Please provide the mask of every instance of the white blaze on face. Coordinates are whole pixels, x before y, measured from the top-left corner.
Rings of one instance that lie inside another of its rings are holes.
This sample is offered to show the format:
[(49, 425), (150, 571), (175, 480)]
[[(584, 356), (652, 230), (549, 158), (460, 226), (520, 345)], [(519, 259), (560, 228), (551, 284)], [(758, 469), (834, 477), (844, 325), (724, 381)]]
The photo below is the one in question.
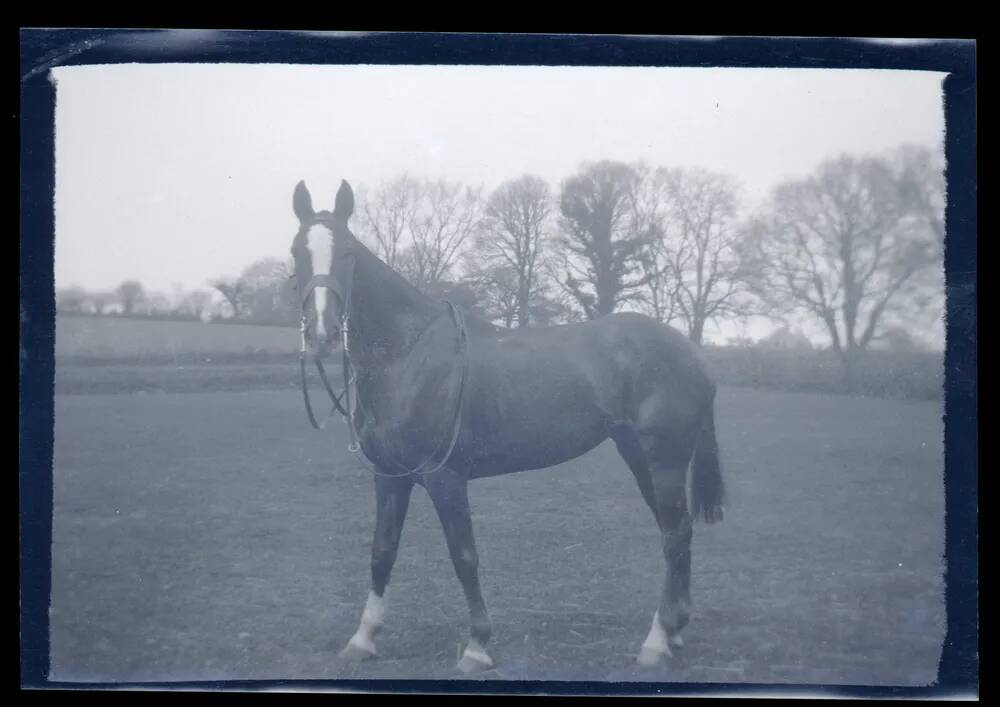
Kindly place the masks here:
[[(313, 275), (329, 275), (332, 267), (334, 246), (332, 232), (327, 226), (317, 224), (311, 227), (307, 234), (307, 247), (310, 253)], [(328, 290), (323, 286), (317, 286), (312, 290), (314, 307), (316, 312), (316, 338), (321, 341), (327, 337), (324, 317), (327, 304)]]

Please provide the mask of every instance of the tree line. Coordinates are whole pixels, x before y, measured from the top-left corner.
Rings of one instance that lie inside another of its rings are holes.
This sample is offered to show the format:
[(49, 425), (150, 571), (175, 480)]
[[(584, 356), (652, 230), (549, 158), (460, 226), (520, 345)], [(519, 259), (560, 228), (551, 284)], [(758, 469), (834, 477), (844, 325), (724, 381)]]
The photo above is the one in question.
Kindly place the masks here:
[(160, 292), (149, 291), (139, 280), (128, 279), (112, 290), (87, 290), (79, 286), (71, 286), (59, 289), (56, 293), (56, 310), (65, 314), (87, 314), (99, 316), (119, 316), (196, 320), (224, 316), (213, 300), (213, 293), (209, 290), (178, 291), (170, 295)]
[[(844, 155), (824, 162), (810, 175), (778, 184), (762, 204), (749, 211), (739, 183), (730, 175), (700, 168), (654, 167), (645, 163), (587, 162), (555, 188), (531, 173), (505, 182), (491, 192), (457, 182), (402, 174), (373, 185), (355, 185), (357, 206), (351, 228), (372, 251), (421, 290), (433, 296), (449, 298), (506, 327), (538, 326), (597, 317), (625, 309), (640, 311), (681, 329), (694, 341), (701, 344), (708, 324), (762, 317), (786, 323), (775, 334), (802, 343), (787, 322), (810, 322), (824, 332), (850, 377), (861, 353), (880, 342), (900, 344), (910, 330), (943, 316), (944, 166), (940, 153), (918, 146), (904, 146), (881, 155)], [(212, 281), (231, 319), (294, 324), (300, 314), (289, 260), (265, 257), (237, 275)], [(202, 317), (211, 298), (199, 291), (177, 305)], [(117, 294), (125, 312), (136, 306), (135, 283), (124, 283)]]

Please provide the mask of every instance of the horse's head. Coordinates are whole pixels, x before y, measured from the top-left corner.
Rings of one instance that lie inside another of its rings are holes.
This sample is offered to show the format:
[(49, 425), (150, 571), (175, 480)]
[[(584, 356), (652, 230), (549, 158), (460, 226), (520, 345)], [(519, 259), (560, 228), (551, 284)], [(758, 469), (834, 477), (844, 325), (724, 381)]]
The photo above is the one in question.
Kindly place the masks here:
[(324, 357), (333, 346), (349, 313), (350, 294), (353, 272), (355, 240), (347, 225), (354, 208), (354, 196), (349, 184), (343, 180), (336, 196), (334, 211), (314, 212), (310, 194), (304, 183), (300, 181), (294, 191), (293, 208), (300, 224), (291, 248), (295, 269), (306, 340), (313, 353)]

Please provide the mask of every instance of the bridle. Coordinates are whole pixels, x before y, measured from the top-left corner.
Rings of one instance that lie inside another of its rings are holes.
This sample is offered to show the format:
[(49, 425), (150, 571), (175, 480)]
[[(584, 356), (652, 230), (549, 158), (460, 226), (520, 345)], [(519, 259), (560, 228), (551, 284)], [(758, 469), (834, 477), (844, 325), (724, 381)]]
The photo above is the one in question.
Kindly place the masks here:
[[(347, 347), (347, 337), (349, 313), (346, 301), (350, 292), (350, 282), (345, 296), (341, 297), (337, 292), (334, 278), (328, 274), (317, 274), (312, 277), (300, 295), (300, 374), (304, 403), (309, 421), (313, 428), (319, 430), (325, 429), (327, 423), (334, 412), (338, 412), (346, 418), (350, 418), (351, 412), (340, 403), (348, 394), (348, 388), (346, 384), (346, 368), (348, 364)], [(341, 300), (341, 331), (343, 338), (343, 364), (345, 368), (345, 388), (338, 396), (334, 391), (326, 375), (325, 369), (319, 356), (312, 357), (323, 385), (334, 406), (322, 423), (318, 423), (311, 404), (306, 377), (306, 360), (309, 352), (307, 345), (308, 319), (306, 312), (306, 306), (309, 296), (316, 287), (324, 287)], [(353, 261), (348, 270), (348, 280), (353, 280)]]
[[(361, 403), (357, 391), (357, 374), (350, 354), (349, 341), (352, 289), (356, 256), (350, 252), (341, 257), (349, 260), (346, 266), (346, 279), (343, 295), (338, 291), (336, 278), (328, 274), (314, 274), (300, 294), (300, 372), (304, 404), (310, 423), (314, 429), (322, 430), (335, 412), (339, 412), (348, 422), (351, 440), (348, 448), (374, 475), (392, 477), (431, 474), (443, 468), (454, 450), (459, 436), (469, 368), (468, 341), (464, 317), (460, 309), (449, 300), (444, 300), (448, 307), (457, 331), (462, 360), (460, 384), (451, 433), (445, 453), (432, 469), (425, 469), (440, 452), (443, 442), (417, 467), (409, 468), (385, 454), (386, 459), (399, 469), (402, 473), (390, 474), (377, 470), (360, 445), (355, 424), (355, 414)], [(306, 373), (308, 318), (306, 312), (308, 297), (316, 287), (323, 287), (336, 296), (340, 302), (340, 332), (342, 343), (342, 369), (344, 389), (338, 396), (330, 384), (319, 356), (312, 356), (321, 380), (333, 406), (323, 423), (317, 422), (309, 396)], [(354, 405), (351, 399), (351, 388), (354, 387)]]

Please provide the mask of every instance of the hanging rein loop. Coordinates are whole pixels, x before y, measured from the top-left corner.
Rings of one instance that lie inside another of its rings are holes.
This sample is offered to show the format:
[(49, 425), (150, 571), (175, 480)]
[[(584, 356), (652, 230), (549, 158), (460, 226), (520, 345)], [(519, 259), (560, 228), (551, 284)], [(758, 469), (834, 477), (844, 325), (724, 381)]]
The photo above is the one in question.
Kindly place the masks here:
[[(361, 447), (355, 424), (355, 416), (360, 402), (357, 395), (357, 375), (350, 356), (349, 339), (353, 266), (353, 261), (347, 269), (347, 281), (343, 297), (337, 292), (333, 279), (328, 275), (315, 275), (309, 282), (300, 298), (303, 313), (300, 322), (300, 370), (304, 404), (312, 428), (323, 430), (334, 412), (338, 412), (347, 420), (351, 439), (348, 449), (358, 456), (359, 461), (377, 476), (400, 477), (411, 475), (429, 475), (443, 468), (455, 449), (460, 432), (469, 367), (468, 340), (464, 317), (460, 309), (448, 300), (444, 300), (448, 306), (458, 334), (459, 353), (462, 359), (461, 376), (451, 434), (444, 454), (433, 468), (426, 469), (439, 454), (444, 444), (443, 440), (426, 460), (414, 468), (410, 468), (391, 458), (386, 457), (402, 473), (394, 474), (383, 473), (374, 467)], [(320, 378), (332, 403), (333, 407), (322, 424), (317, 422), (311, 403), (306, 379), (307, 337), (308, 324), (305, 307), (308, 296), (318, 286), (325, 287), (341, 299), (342, 370), (344, 386), (343, 392), (337, 395), (330, 384), (319, 356), (312, 356)], [(355, 391), (352, 405), (352, 387)]]
[[(448, 306), (458, 334), (459, 352), (462, 358), (461, 375), (456, 406), (452, 424), (452, 429), (447, 448), (440, 460), (432, 468), (426, 469), (439, 454), (444, 444), (444, 439), (425, 460), (415, 467), (409, 468), (389, 456), (385, 457), (401, 472), (397, 474), (381, 472), (370, 463), (359, 444), (353, 414), (348, 416), (351, 438), (349, 449), (357, 455), (359, 460), (372, 473), (378, 476), (394, 478), (412, 475), (423, 476), (433, 474), (444, 467), (454, 450), (460, 434), (462, 413), (464, 409), (465, 393), (469, 368), (468, 341), (464, 317), (460, 309), (449, 300), (444, 300)], [(350, 366), (351, 370), (350, 378), (345, 381), (345, 392), (349, 391), (352, 383), (356, 386), (356, 375), (346, 347), (347, 336), (345, 332), (345, 366)], [(357, 408), (359, 402), (356, 398), (353, 413)], [(351, 400), (348, 396), (348, 408)]]
[(303, 315), (300, 325), (301, 346), (300, 351), (300, 374), (304, 403), (308, 418), (313, 428), (319, 430), (325, 429), (327, 423), (332, 415), (337, 412), (346, 417), (350, 414), (341, 402), (347, 391), (337, 395), (334, 391), (328, 379), (322, 362), (319, 357), (313, 357), (319, 376), (333, 404), (332, 408), (322, 423), (318, 423), (311, 404), (306, 377), (306, 360), (307, 356), (306, 341), (306, 319)]

